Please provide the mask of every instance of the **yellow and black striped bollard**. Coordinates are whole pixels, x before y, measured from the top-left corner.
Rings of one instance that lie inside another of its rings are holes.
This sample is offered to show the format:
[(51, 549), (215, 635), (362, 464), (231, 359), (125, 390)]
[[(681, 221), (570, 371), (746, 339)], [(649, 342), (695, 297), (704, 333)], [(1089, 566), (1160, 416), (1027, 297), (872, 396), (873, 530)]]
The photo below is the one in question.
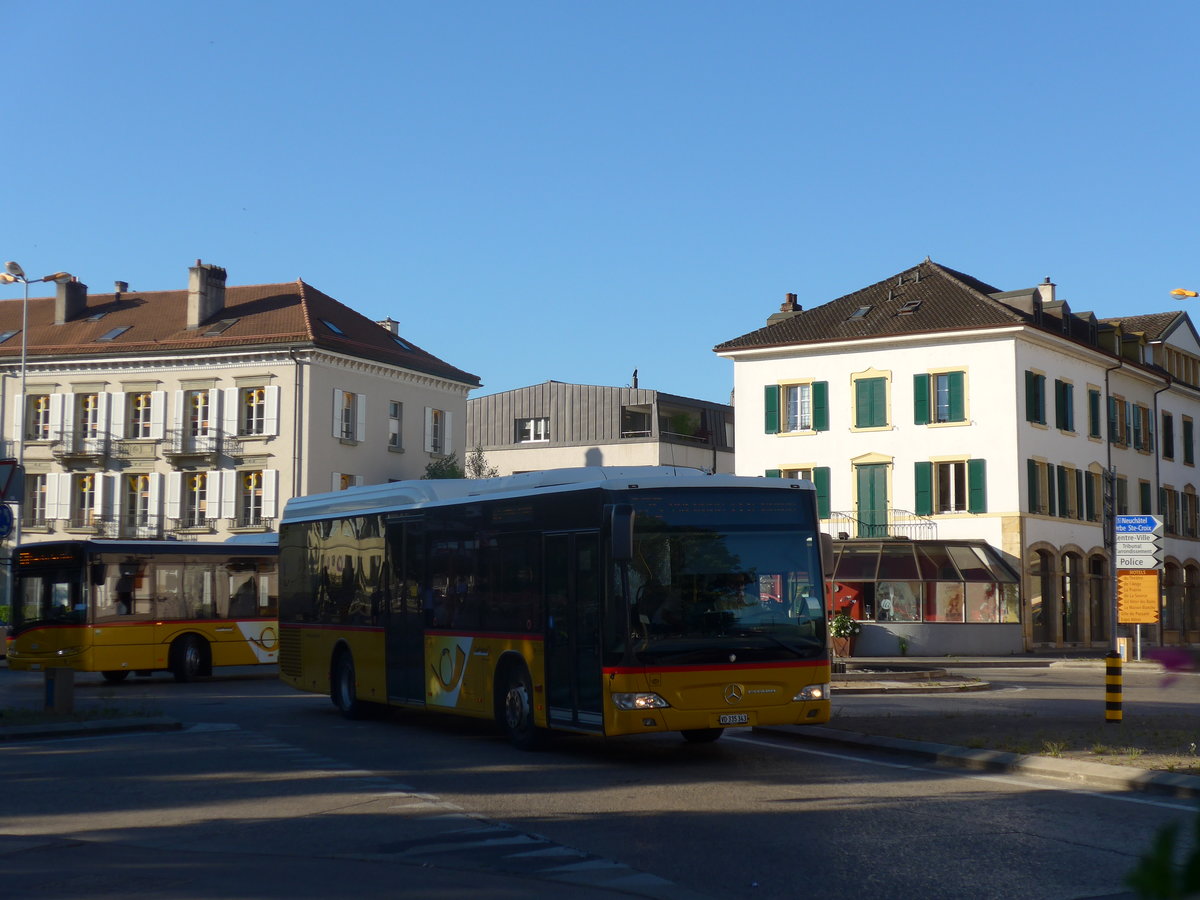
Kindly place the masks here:
[(1106, 665), (1105, 719), (1107, 723), (1121, 723), (1123, 714), (1122, 708), (1123, 662), (1121, 656), (1116, 653), (1110, 653), (1105, 657)]

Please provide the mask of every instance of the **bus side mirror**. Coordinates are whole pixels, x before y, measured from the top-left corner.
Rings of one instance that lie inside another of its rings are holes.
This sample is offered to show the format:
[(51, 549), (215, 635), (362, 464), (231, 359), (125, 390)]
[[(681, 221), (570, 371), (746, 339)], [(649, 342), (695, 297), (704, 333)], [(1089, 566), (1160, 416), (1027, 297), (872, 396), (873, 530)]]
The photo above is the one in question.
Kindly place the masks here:
[(633, 535), (634, 513), (632, 506), (627, 504), (617, 504), (612, 507), (611, 524), (611, 551), (612, 559), (617, 562), (627, 562), (633, 558)]
[(825, 580), (831, 579), (833, 575), (834, 562), (833, 543), (832, 536), (827, 533), (821, 532), (819, 535), (822, 567)]

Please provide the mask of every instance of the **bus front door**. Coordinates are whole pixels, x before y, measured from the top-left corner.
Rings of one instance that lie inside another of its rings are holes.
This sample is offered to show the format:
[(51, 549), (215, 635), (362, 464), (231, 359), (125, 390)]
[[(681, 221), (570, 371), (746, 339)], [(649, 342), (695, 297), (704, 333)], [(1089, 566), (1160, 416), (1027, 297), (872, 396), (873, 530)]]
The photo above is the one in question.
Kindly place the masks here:
[(597, 532), (546, 535), (545, 544), (546, 593), (548, 620), (546, 639), (546, 675), (550, 724), (600, 731), (602, 727), (601, 631), (600, 624), (601, 584), (599, 542)]

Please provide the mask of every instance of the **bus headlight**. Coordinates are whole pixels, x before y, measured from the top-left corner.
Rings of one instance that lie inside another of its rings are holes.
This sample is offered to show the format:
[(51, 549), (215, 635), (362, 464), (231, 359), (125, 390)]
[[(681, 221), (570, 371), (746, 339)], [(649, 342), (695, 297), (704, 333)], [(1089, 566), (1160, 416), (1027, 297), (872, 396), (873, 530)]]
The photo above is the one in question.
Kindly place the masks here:
[(802, 689), (792, 700), (797, 702), (804, 701), (825, 700), (829, 699), (830, 693), (828, 684), (821, 683), (809, 685)]
[(71, 656), (81, 653), (83, 649), (82, 647), (69, 647), (67, 648), (63, 648), (56, 651), (56, 655), (60, 657)]
[(612, 698), (617, 708), (621, 710), (640, 710), (669, 707), (670, 704), (657, 694), (652, 692), (613, 693)]

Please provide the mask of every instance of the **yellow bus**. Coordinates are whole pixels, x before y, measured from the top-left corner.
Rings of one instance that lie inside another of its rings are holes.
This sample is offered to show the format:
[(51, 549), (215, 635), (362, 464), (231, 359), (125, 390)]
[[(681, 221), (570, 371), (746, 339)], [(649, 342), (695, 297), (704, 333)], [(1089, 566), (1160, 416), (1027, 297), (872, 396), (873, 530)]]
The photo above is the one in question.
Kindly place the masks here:
[(361, 487), (289, 500), (280, 527), (280, 676), (298, 689), (327, 694), (346, 717), (358, 717), (374, 704), (438, 711), (494, 720), (517, 747), (532, 748), (551, 730), (615, 736), (676, 731), (693, 743), (716, 740), (726, 727), (828, 722), (830, 669), (822, 586), (829, 545), (819, 532), (814, 489), (811, 482), (708, 474), (676, 467), (587, 467), (475, 480), (423, 480)]
[(16, 549), (12, 636), (7, 662), (11, 670), (40, 670), (65, 667), (84, 672), (100, 672), (110, 683), (124, 680), (131, 672), (141, 675), (167, 670), (183, 683), (211, 673), (214, 666), (269, 664), (277, 663), (278, 544), (267, 536), (257, 535), (254, 543), (236, 539), (224, 542), (83, 540), (25, 543)]

